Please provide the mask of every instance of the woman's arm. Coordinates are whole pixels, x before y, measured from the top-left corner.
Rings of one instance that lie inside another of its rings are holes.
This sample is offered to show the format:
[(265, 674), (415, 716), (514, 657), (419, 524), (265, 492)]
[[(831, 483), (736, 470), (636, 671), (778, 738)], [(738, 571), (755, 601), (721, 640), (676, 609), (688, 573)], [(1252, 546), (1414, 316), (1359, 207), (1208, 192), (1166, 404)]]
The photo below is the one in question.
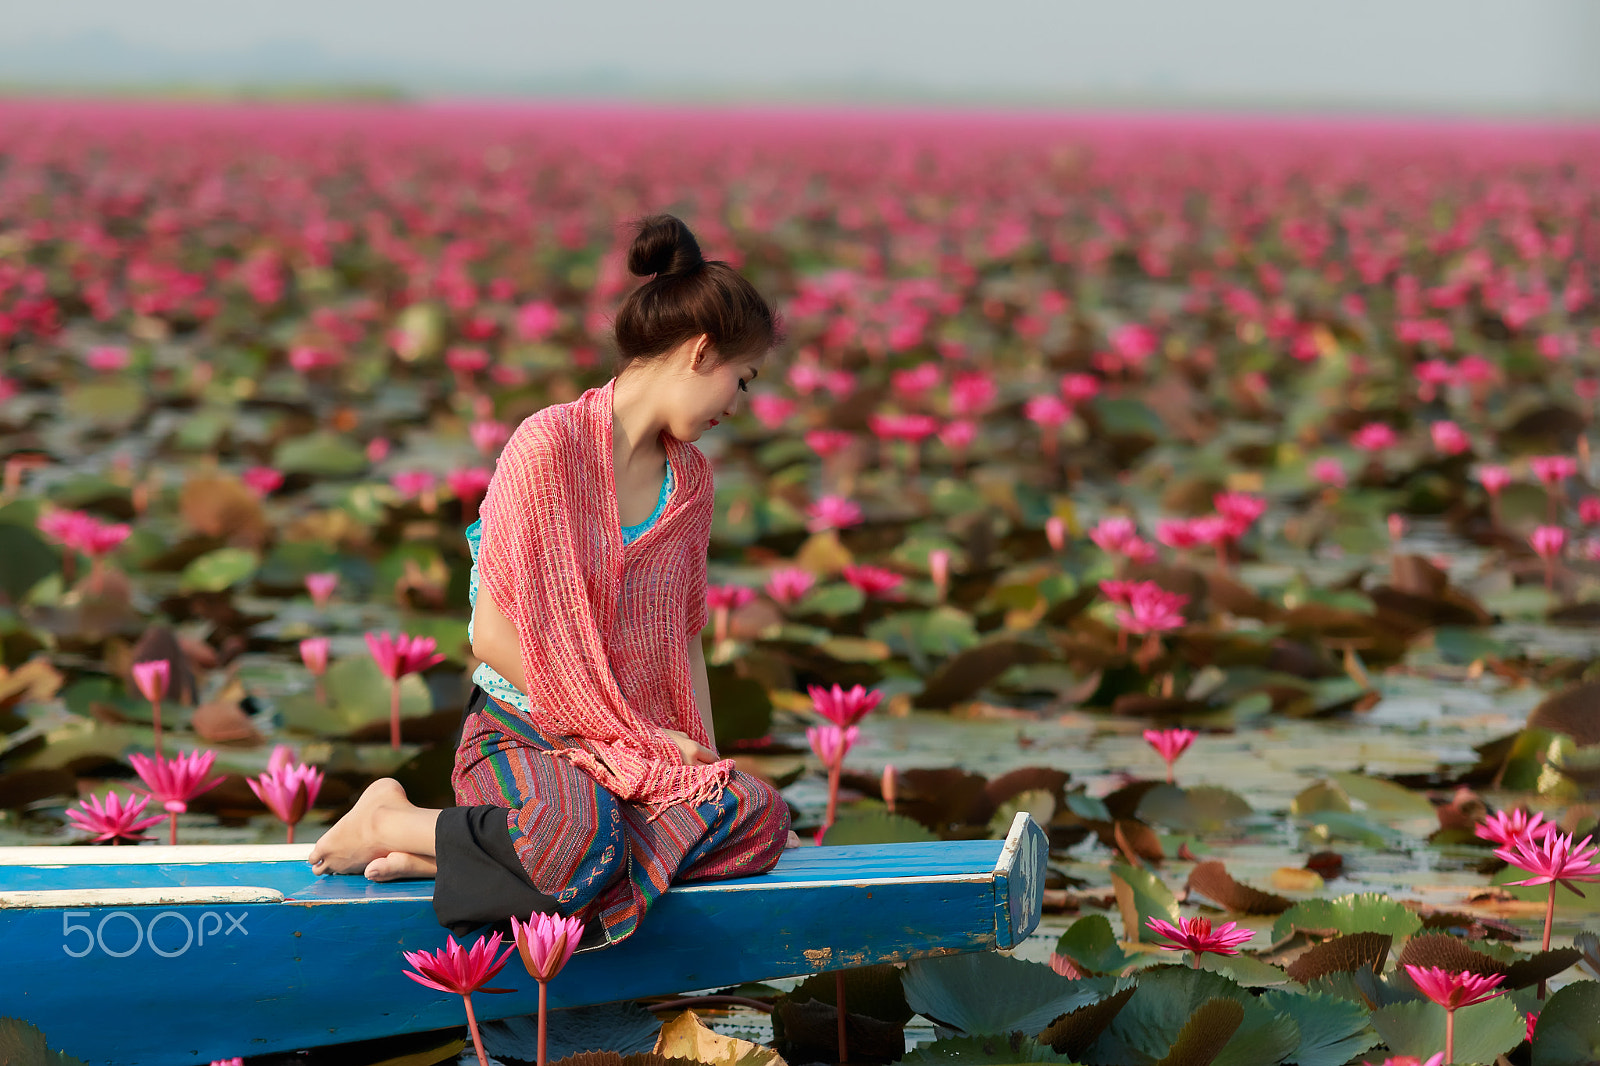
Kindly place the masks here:
[(516, 628), (497, 606), (487, 588), (480, 586), (473, 613), (473, 638), (471, 650), (477, 658), (486, 663), (522, 693), (527, 694), (527, 686), (523, 673), (520, 643)]
[(697, 705), (707, 736), (711, 739), (714, 751), (715, 739), (712, 709), (709, 694), (709, 683), (706, 663), (700, 633), (695, 633), (689, 639), (689, 657), (695, 697)]

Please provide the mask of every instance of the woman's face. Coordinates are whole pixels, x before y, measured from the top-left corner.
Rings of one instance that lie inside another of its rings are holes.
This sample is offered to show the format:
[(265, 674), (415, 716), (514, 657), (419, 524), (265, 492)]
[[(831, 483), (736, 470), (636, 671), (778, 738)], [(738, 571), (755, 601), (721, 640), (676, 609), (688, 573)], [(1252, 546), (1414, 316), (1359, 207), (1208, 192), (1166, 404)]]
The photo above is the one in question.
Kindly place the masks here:
[(693, 442), (717, 423), (733, 416), (742, 405), (765, 357), (765, 353), (734, 360), (713, 366), (716, 352), (703, 342), (691, 342), (687, 350), (687, 374), (680, 377), (678, 392), (667, 427), (672, 435), (683, 441)]

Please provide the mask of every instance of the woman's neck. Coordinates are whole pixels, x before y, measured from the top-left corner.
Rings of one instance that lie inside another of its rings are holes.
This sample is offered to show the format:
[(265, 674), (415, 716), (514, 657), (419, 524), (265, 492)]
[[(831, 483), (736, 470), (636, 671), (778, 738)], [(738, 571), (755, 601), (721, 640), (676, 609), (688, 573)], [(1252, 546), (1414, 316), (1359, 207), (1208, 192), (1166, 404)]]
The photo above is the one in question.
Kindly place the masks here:
[(618, 473), (632, 469), (641, 463), (654, 466), (665, 460), (665, 449), (661, 442), (661, 432), (665, 425), (649, 401), (649, 383), (642, 374), (624, 375), (616, 379), (612, 397), (613, 419), (613, 459)]

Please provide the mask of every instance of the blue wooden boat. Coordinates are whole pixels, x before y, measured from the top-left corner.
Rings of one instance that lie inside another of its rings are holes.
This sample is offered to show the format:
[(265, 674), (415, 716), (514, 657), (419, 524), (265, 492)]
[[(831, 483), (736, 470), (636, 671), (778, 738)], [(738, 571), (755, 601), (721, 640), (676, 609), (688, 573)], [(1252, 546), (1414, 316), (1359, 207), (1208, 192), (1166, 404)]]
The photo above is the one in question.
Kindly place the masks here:
[[(356, 876), (313, 876), (306, 861), (310, 845), (145, 847), (0, 847), (0, 1016), (20, 1017), (41, 1029), (52, 1047), (95, 1065), (176, 1066), (457, 1026), (465, 1020), (459, 998), (434, 992), (403, 977), (402, 950), (439, 948), (446, 938), (432, 911), (431, 880), (374, 884)], [(804, 848), (788, 851), (772, 871), (756, 877), (676, 886), (664, 896), (636, 934), (616, 947), (580, 952), (550, 987), (551, 1007), (569, 1007), (704, 989), (878, 963), (1015, 946), (1039, 921), (1047, 850), (1045, 836), (1026, 814), (1018, 814), (1005, 840)], [(537, 1010), (537, 986), (514, 959), (494, 983), (517, 992), (473, 998), (480, 1019), (525, 1015)]]

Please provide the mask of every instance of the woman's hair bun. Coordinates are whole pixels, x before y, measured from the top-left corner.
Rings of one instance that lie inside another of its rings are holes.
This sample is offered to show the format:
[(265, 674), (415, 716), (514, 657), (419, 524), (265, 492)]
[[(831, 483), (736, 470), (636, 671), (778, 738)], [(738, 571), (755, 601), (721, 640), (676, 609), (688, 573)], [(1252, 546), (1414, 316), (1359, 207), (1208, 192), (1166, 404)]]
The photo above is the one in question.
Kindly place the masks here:
[(683, 274), (704, 264), (705, 260), (693, 234), (681, 220), (671, 214), (659, 214), (646, 217), (636, 224), (636, 234), (628, 253), (628, 269), (634, 275), (639, 276)]

